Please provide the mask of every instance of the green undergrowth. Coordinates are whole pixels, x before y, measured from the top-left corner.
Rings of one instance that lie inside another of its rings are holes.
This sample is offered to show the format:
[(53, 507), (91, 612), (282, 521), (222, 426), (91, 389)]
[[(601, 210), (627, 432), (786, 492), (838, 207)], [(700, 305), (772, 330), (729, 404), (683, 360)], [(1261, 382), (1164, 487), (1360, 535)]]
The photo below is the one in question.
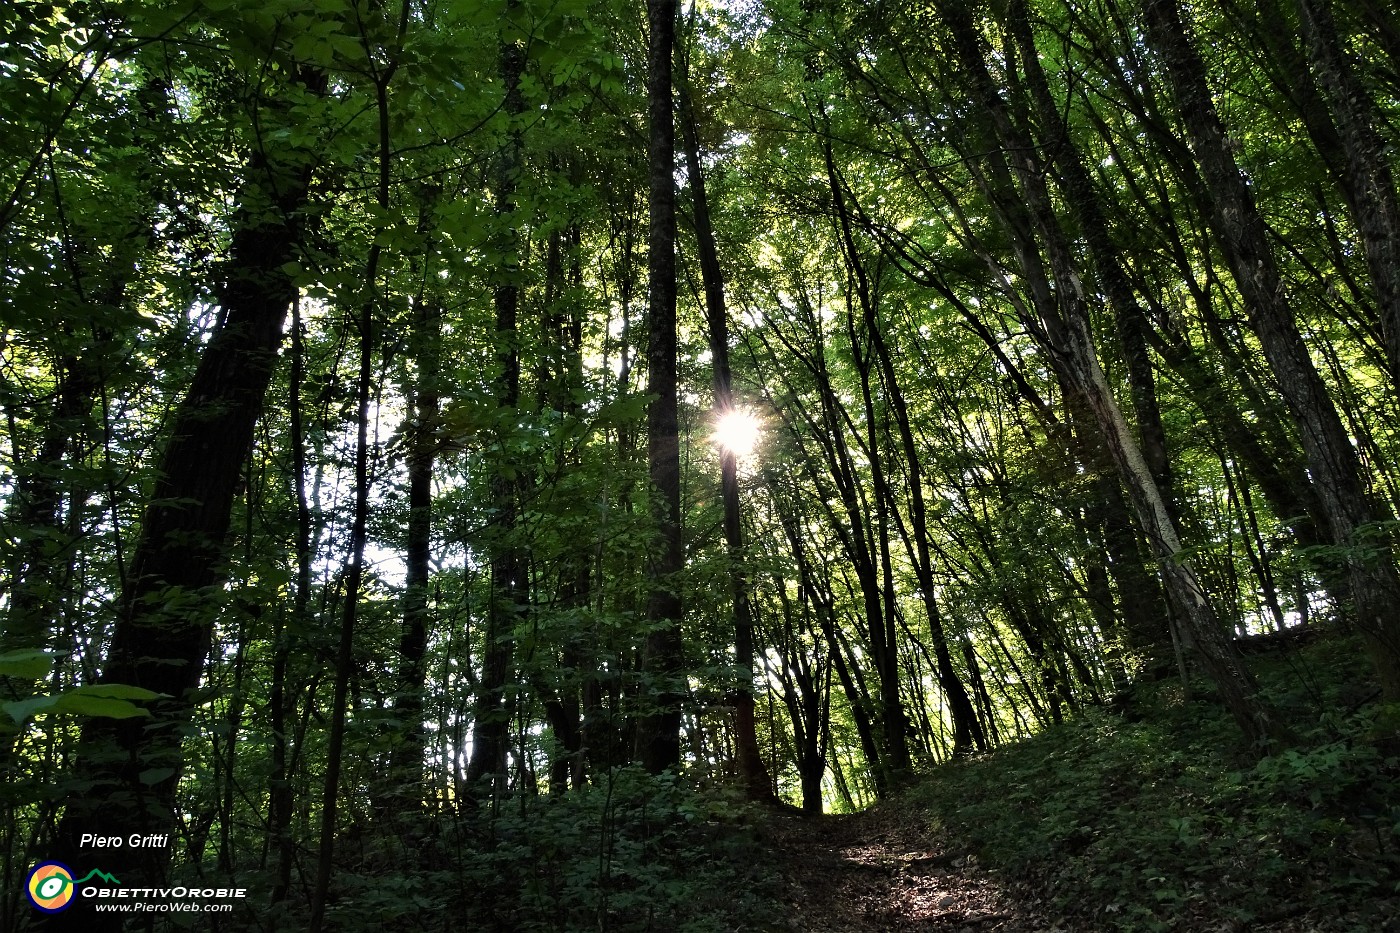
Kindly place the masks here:
[(495, 811), (421, 825), (395, 842), (382, 826), (373, 834), (380, 851), (364, 853), (358, 871), (340, 872), (328, 920), (334, 929), (425, 932), (434, 930), (485, 933), (715, 933), (762, 928), (771, 921), (772, 899), (764, 895), (769, 880), (746, 824), (746, 808), (732, 797), (695, 792), (668, 776), (652, 777), (631, 769), (618, 771), (600, 785), (558, 796), (506, 801)]
[(940, 767), (912, 791), (908, 803), (924, 810), (954, 845), (964, 846), (1003, 878), (1008, 887), (1065, 929), (1126, 931), (1295, 929), (1366, 932), (1399, 929), (1400, 905), (1400, 760), (1375, 741), (1377, 719), (1388, 718), (1369, 695), (1369, 672), (1354, 663), (1361, 651), (1350, 641), (1340, 639), (1255, 662), (1262, 687), (1300, 738), (1290, 749), (1256, 762), (1241, 753), (1233, 724), (1209, 698), (1186, 701), (1180, 684), (1160, 684), (1139, 693), (1128, 717), (1095, 709), (1070, 723), (971, 762)]

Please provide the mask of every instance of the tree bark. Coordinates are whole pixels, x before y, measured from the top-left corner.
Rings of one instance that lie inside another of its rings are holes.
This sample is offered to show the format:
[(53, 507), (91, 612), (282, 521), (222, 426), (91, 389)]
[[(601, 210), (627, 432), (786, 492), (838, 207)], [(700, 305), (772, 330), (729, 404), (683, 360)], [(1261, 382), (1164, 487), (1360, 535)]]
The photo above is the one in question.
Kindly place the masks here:
[(1329, 538), (1347, 554), (1353, 613), (1358, 630), (1362, 633), (1387, 701), (1400, 701), (1400, 581), (1388, 539), (1375, 531), (1392, 516), (1367, 493), (1361, 463), (1296, 325), (1288, 296), (1250, 188), (1239, 169), (1206, 84), (1204, 64), (1188, 38), (1175, 0), (1146, 0), (1144, 14), (1149, 42), (1156, 49), (1171, 86), (1212, 201), (1212, 224), (1245, 305), (1249, 323), (1278, 382), (1281, 395), (1299, 427), (1301, 439), (1329, 527)]
[[(937, 600), (923, 486), (923, 470), (909, 415), (907, 403), (900, 388), (891, 353), (885, 339), (867, 274), (857, 251), (843, 185), (838, 175), (829, 141), (823, 151), (842, 249), (848, 268), (854, 276), (864, 331), (878, 365), (893, 412), (906, 465), (910, 507), (909, 525), (914, 547), (912, 557), (933, 645), (938, 679), (948, 703), (954, 727), (953, 757), (966, 758), (976, 749), (986, 750), (986, 738), (971, 700), (954, 667)], [(889, 675), (897, 681), (893, 669)]]
[(644, 645), (643, 668), (650, 685), (649, 707), (639, 721), (638, 751), (643, 767), (654, 774), (679, 767), (683, 661), (682, 610), (678, 576), (684, 565), (680, 501), (680, 465), (677, 380), (678, 337), (676, 315), (677, 292), (675, 254), (676, 225), (674, 171), (675, 148), (672, 97), (672, 66), (678, 3), (674, 0), (648, 0), (649, 215), (648, 256), (648, 393), (653, 397), (647, 409), (648, 461), (652, 508), (658, 539), (647, 566), (649, 593), (646, 616), (649, 629)]
[(1175, 509), (1172, 502), (1173, 478), (1167, 441), (1157, 400), (1156, 383), (1147, 342), (1145, 317), (1133, 295), (1119, 249), (1114, 243), (1098, 192), (1071, 137), (1070, 129), (1051, 95), (1030, 26), (1026, 0), (1014, 0), (1007, 7), (1008, 22), (1018, 50), (1044, 148), (1061, 182), (1066, 201), (1088, 246), (1098, 280), (1108, 301), (1126, 367), (1137, 427), (1137, 435), (1146, 463), (1175, 521)]
[[(735, 711), (734, 723), (740, 781), (751, 800), (775, 800), (773, 780), (763, 760), (757, 736), (754, 686), (754, 626), (742, 528), (737, 456), (733, 449), (720, 449), (721, 491), (734, 634), (735, 660), (740, 677), (730, 701)], [(729, 330), (723, 278), (710, 213), (698, 136), (688, 83), (683, 79), (679, 94), (681, 126), (706, 308), (707, 332), (714, 374), (714, 417), (723, 418), (736, 412), (729, 355)]]
[(288, 670), (293, 651), (293, 631), (310, 627), (310, 603), (312, 582), (312, 516), (308, 501), (306, 477), (308, 467), (303, 415), (302, 390), (305, 374), (305, 351), (299, 299), (294, 298), (291, 327), (291, 365), (288, 406), (293, 465), (292, 487), (296, 510), (295, 579), (291, 615), (294, 625), (289, 627), (283, 613), (276, 614), (274, 625), (273, 663), (268, 704), (272, 746), (268, 796), (268, 837), (277, 859), (270, 899), (274, 905), (284, 902), (290, 887), (296, 841), (292, 832), (294, 805), (290, 757), (292, 749), (287, 726), (288, 717), (296, 705), (288, 700)]
[(1280, 728), (1258, 694), (1252, 677), (1231, 645), (1182, 546), (1165, 501), (1140, 448), (1110, 390), (1093, 345), (1083, 285), (1075, 269), (1066, 237), (1054, 213), (1035, 149), (1013, 123), (988, 71), (969, 7), (955, 1), (943, 7), (943, 17), (951, 31), (957, 58), (968, 75), (986, 129), (973, 126), (984, 146), (978, 180), (1011, 239), (1036, 317), (1024, 322), (1094, 416), (1137, 517), (1152, 546), (1176, 609), (1180, 612), (1199, 657), (1248, 742), (1262, 749), (1280, 737)]
[[(210, 337), (186, 394), (172, 416), (121, 599), (119, 616), (99, 684), (135, 685), (166, 696), (149, 704), (151, 719), (91, 719), (82, 727), (74, 778), (90, 788), (68, 798), (51, 854), (60, 861), (79, 861), (81, 835), (169, 834), (174, 826), (173, 797), (181, 766), (181, 732), (189, 716), (189, 692), (199, 684), (209, 647), (212, 620), (201, 597), (222, 583), (224, 548), (235, 494), (283, 337), (283, 325), (295, 291), (285, 267), (295, 259), (311, 172), (310, 155), (259, 151), (252, 155), (218, 299), (224, 314), (222, 326)], [(115, 848), (106, 870), (151, 884), (163, 879), (168, 849)], [(121, 929), (121, 914), (95, 913), (81, 897), (73, 909), (48, 917), (46, 929), (92, 932)], [(323, 74), (302, 72), (299, 79), (306, 93), (319, 94), (326, 88)]]
[(1295, 0), (1310, 63), (1330, 108), (1346, 158), (1346, 169), (1354, 195), (1348, 201), (1361, 239), (1378, 307), (1392, 390), (1400, 390), (1400, 204), (1384, 141), (1376, 129), (1375, 105), (1368, 91), (1356, 77), (1333, 18), (1329, 0)]
[(434, 296), (420, 295), (413, 300), (413, 343), (417, 372), (411, 395), (413, 414), (405, 429), (407, 450), (408, 508), (405, 547), (405, 583), (394, 711), (402, 726), (390, 756), (388, 791), (411, 811), (420, 809), (424, 800), (425, 734), (423, 724), (426, 677), (425, 659), (429, 624), (433, 507), (432, 481), (437, 449), (436, 437), (440, 405), (440, 356), (442, 307)]
[[(501, 453), (490, 482), (495, 513), (490, 538), (490, 590), (482, 651), (482, 670), (476, 698), (472, 751), (466, 774), (468, 793), (498, 800), (507, 792), (507, 755), (512, 708), (507, 696), (515, 653), (516, 624), (530, 601), (526, 556), (516, 540), (522, 483), (520, 465), (510, 461), (508, 435), (514, 431), (520, 402), (521, 359), (518, 320), (521, 291), (518, 279), (521, 250), (515, 199), (523, 166), (523, 130), (516, 123), (526, 107), (520, 87), (525, 65), (525, 49), (520, 42), (502, 40), (499, 51), (499, 71), (505, 87), (505, 112), (511, 124), (495, 170), (497, 220), (500, 224), (498, 247), (502, 259), (493, 291), (495, 318), (495, 387)], [(506, 5), (509, 15), (519, 4), (513, 0)]]
[[(357, 409), (353, 507), (344, 582), (344, 595), (334, 668), (330, 727), (327, 739), (327, 763), (322, 792), (321, 823), (316, 872), (308, 924), (309, 933), (321, 933), (333, 871), (345, 734), (348, 716), (349, 685), (354, 674), (354, 643), (363, 589), (371, 488), (371, 459), (370, 426), (374, 393), (374, 360), (378, 328), (384, 309), (379, 280), (382, 245), (376, 238), (367, 251), (363, 275), (364, 289), (358, 311), (358, 370), (356, 382)], [(396, 41), (383, 68), (371, 65), (375, 93), (376, 137), (376, 179), (374, 204), (383, 215), (390, 209), (393, 156), (391, 132), (390, 86), (397, 71), (409, 14), (409, 0), (402, 0)]]

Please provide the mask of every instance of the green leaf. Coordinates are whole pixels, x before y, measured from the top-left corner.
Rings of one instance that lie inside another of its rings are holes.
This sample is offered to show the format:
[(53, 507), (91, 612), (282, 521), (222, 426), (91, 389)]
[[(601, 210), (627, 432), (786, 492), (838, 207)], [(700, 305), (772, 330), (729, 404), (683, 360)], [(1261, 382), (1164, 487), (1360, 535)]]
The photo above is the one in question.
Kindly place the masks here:
[(87, 697), (110, 698), (128, 700), (151, 700), (160, 698), (166, 695), (146, 689), (122, 684), (97, 684), (78, 687), (66, 692), (66, 695), (75, 695)]
[(39, 696), (24, 700), (5, 703), (3, 707), (6, 713), (18, 724), (22, 724), (37, 713), (49, 710), (58, 702), (59, 697), (47, 696)]
[(140, 782), (147, 785), (153, 785), (161, 782), (176, 774), (176, 769), (172, 768), (150, 768), (142, 771), (139, 776)]
[(150, 717), (149, 711), (129, 701), (158, 699), (164, 695), (143, 688), (120, 684), (98, 684), (76, 687), (55, 696), (39, 696), (3, 704), (3, 709), (17, 723), (22, 723), (40, 712), (64, 713), (111, 718)]
[(90, 716), (120, 719), (151, 716), (149, 711), (125, 700), (91, 696), (75, 695), (72, 691), (57, 698), (51, 711), (62, 712)]
[(0, 676), (28, 679), (36, 679), (47, 674), (51, 668), (53, 656), (47, 652), (36, 649), (24, 649), (0, 654)]

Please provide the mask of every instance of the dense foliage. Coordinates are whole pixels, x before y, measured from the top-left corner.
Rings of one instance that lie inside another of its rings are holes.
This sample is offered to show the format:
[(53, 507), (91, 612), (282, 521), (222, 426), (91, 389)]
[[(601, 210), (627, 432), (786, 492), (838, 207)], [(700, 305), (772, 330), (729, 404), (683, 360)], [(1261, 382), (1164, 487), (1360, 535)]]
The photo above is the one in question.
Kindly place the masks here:
[[(1400, 23), (1371, 0), (937, 2), (476, 0), (23, 0), (0, 9), (0, 522), (0, 928), (38, 923), (24, 892), (30, 867), (44, 858), (88, 866), (83, 835), (169, 835), (170, 846), (112, 851), (103, 869), (144, 882), (197, 878), (251, 889), (228, 928), (341, 929), (375, 923), (400, 895), (434, 906), (454, 892), (443, 929), (652, 929), (734, 882), (688, 874), (678, 826), (708, 825), (715, 792), (850, 811), (897, 792), (921, 766), (977, 755), (1068, 720), (1091, 751), (1101, 731), (1170, 744), (1147, 726), (1103, 718), (1164, 704), (1162, 681), (1204, 679), (1234, 751), (1178, 746), (1175, 760), (1249, 758), (1233, 789), (1207, 781), (1239, 823), (1273, 834), (1269, 807), (1303, 768), (1343, 798), (1362, 764), (1383, 790), (1400, 736), (1400, 576), (1393, 547), (1400, 496), (1400, 206), (1395, 179), (1400, 92)], [(1241, 647), (1295, 630), (1344, 633), (1359, 695), (1301, 707), (1255, 680)], [(118, 929), (87, 902), (45, 921), (55, 928)], [(715, 427), (737, 412), (760, 434), (752, 451)], [(1212, 828), (1180, 812), (1181, 845), (1210, 847)]]

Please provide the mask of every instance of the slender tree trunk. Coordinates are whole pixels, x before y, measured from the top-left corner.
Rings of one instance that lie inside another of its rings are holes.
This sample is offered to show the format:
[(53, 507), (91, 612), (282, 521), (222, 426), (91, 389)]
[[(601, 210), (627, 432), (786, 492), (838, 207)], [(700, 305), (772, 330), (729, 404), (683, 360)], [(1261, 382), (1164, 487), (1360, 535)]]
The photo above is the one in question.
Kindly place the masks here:
[[(577, 299), (582, 293), (581, 232), (577, 222), (571, 222), (565, 229), (553, 231), (548, 235), (543, 309), (550, 351), (539, 367), (538, 393), (540, 404), (572, 419), (579, 416), (583, 376), (582, 313)], [(576, 678), (586, 664), (588, 654), (578, 635), (566, 635), (563, 644), (553, 646), (556, 672), (534, 666), (531, 671), (547, 721), (558, 745), (549, 762), (549, 794), (554, 795), (586, 785), (586, 775), (582, 721), (582, 692)], [(557, 582), (553, 605), (559, 611), (587, 613), (593, 580), (593, 544), (583, 539), (567, 543), (557, 562)], [(556, 451), (555, 475), (580, 466), (579, 453), (562, 446)]]
[[(377, 238), (369, 248), (364, 268), (364, 294), (361, 300), (357, 325), (359, 336), (359, 361), (356, 385), (357, 429), (354, 465), (354, 494), (342, 612), (334, 669), (330, 728), (328, 732), (325, 775), (322, 794), (321, 823), (317, 866), (308, 925), (309, 933), (320, 933), (324, 920), (332, 873), (347, 715), (349, 686), (354, 670), (354, 638), (358, 623), (368, 539), (371, 446), (369, 432), (374, 399), (373, 366), (377, 329), (382, 311), (379, 277), (382, 248)], [(408, 0), (404, 0), (396, 47), (387, 66), (374, 74), (377, 124), (377, 163), (376, 206), (386, 215), (390, 206), (392, 164), (390, 86), (395, 73), (409, 12)]]
[[(585, 769), (597, 779), (607, 776), (611, 769), (624, 763), (631, 751), (625, 739), (617, 687), (619, 673), (623, 668), (620, 650), (593, 652), (592, 669), (584, 681), (581, 691), (582, 716), (580, 746), (584, 749)], [(631, 393), (633, 347), (631, 313), (636, 287), (635, 275), (636, 217), (630, 209), (625, 208), (613, 215), (613, 233), (618, 255), (614, 268), (618, 283), (618, 305), (621, 310), (618, 346), (619, 363), (615, 385), (617, 398)], [(635, 453), (635, 446), (631, 428), (625, 423), (618, 427), (615, 445), (619, 463), (631, 464)], [(624, 481), (619, 496), (619, 508), (629, 515), (633, 509), (633, 485), (629, 479)], [(594, 546), (595, 572), (601, 575), (604, 539), (602, 530)], [(610, 317), (608, 331), (613, 328)]]
[(395, 717), (403, 723), (403, 734), (396, 737), (389, 765), (389, 792), (415, 812), (424, 804), (425, 733), (423, 724), (426, 675), (425, 659), (431, 610), (429, 604), (433, 509), (433, 474), (436, 458), (438, 421), (440, 405), (440, 355), (442, 307), (435, 296), (423, 294), (413, 299), (413, 333), (409, 339), (415, 348), (416, 376), (411, 395), (413, 415), (406, 429), (408, 498), (402, 628), (399, 641), (397, 687), (394, 702)]
[[(873, 398), (874, 388), (869, 350), (855, 349), (856, 354), (866, 356), (858, 365), (865, 408), (871, 485), (874, 496), (874, 521), (869, 527), (873, 537), (871, 552), (879, 571), (879, 613), (871, 615), (870, 647), (878, 674), (879, 716), (883, 743), (892, 783), (907, 781), (912, 764), (908, 741), (909, 717), (901, 694), (900, 645), (896, 623), (898, 609), (891, 547), (890, 516), (894, 497), (878, 442), (880, 437)], [(850, 340), (854, 349), (858, 346), (853, 327)], [(848, 315), (848, 323), (855, 323)]]
[[(471, 792), (498, 800), (507, 792), (507, 755), (512, 709), (507, 697), (515, 652), (515, 627), (528, 602), (525, 555), (516, 540), (521, 486), (517, 465), (509, 461), (507, 434), (514, 430), (515, 414), (520, 405), (520, 340), (517, 323), (521, 290), (515, 269), (521, 253), (515, 197), (523, 167), (523, 129), (516, 124), (525, 107), (520, 85), (525, 65), (525, 49), (519, 42), (502, 40), (499, 52), (499, 71), (505, 87), (505, 111), (511, 121), (496, 169), (496, 216), (501, 225), (499, 250), (503, 260), (492, 295), (495, 313), (496, 399), (502, 432), (501, 459), (490, 482), (496, 513), (491, 534), (490, 591), (483, 642), (483, 664), (475, 710), (472, 751), (466, 777)], [(514, 13), (518, 5), (514, 0), (507, 6), (508, 14)]]
[(278, 858), (270, 898), (274, 906), (284, 901), (289, 891), (295, 851), (295, 839), (292, 830), (294, 798), (289, 766), (290, 744), (286, 720), (296, 704), (288, 701), (288, 667), (293, 653), (292, 632), (309, 625), (312, 570), (312, 519), (306, 490), (307, 456), (301, 392), (305, 373), (305, 352), (299, 299), (294, 298), (291, 334), (291, 368), (288, 407), (293, 460), (293, 489), (296, 511), (295, 581), (291, 619), (295, 624), (289, 627), (283, 613), (278, 612), (274, 626), (273, 665), (269, 694), (269, 716), (272, 745), (271, 751), (272, 771), (269, 777), (268, 836)]
[[(241, 733), (249, 695), (246, 676), (249, 640), (249, 622), (261, 619), (264, 610), (261, 604), (240, 602), (238, 630), (236, 634), (232, 689), (223, 730), (212, 735), (215, 784), (220, 796), (217, 817), (219, 826), (217, 860), (219, 871), (231, 875), (237, 870), (238, 858), (233, 843), (237, 781)], [(244, 506), (250, 526), (254, 513), (254, 503), (250, 501)], [(253, 536), (249, 532), (245, 539), (251, 544)], [(245, 553), (245, 562), (251, 558), (251, 553)], [(218, 782), (222, 771), (222, 787)]]
[[(735, 712), (735, 733), (740, 780), (750, 799), (774, 800), (773, 782), (761, 755), (756, 729), (754, 681), (754, 628), (742, 528), (737, 456), (733, 450), (720, 449), (724, 537), (726, 542), (736, 661), (740, 679), (730, 699)], [(687, 82), (683, 81), (679, 92), (680, 116), (705, 301), (709, 343), (714, 374), (714, 417), (722, 418), (736, 411), (729, 354), (729, 331), (723, 279), (711, 219), (696, 125)]]
[[(62, 254), (80, 321), (61, 316), (57, 328), (61, 349), (54, 361), (55, 398), (43, 421), (34, 457), (20, 459), (20, 437), (11, 435), (13, 493), (0, 526), (23, 534), (9, 571), (8, 604), (0, 618), (0, 654), (14, 650), (47, 648), (62, 611), (60, 575), (63, 551), (74, 552), (68, 526), (81, 527), (88, 492), (71, 471), (94, 430), (93, 413), (102, 402), (107, 375), (122, 354), (122, 341), (105, 318), (129, 315), (128, 285), (134, 269), (158, 242), (153, 218), (163, 192), (161, 139), (169, 128), (170, 88), (163, 79), (151, 77), (136, 88), (127, 102), (135, 121), (136, 141), (147, 159), (137, 171), (138, 188), (133, 215), (95, 218), (100, 231), (69, 220), (58, 173), (51, 168), (54, 206), (63, 223)], [(13, 702), (32, 694), (32, 679), (0, 677), (0, 695)], [(0, 731), (0, 780), (4, 780), (16, 734)]]
[[(873, 697), (866, 696), (862, 710), (878, 733), (880, 753), (868, 760), (875, 768), (876, 796), (885, 797), (893, 788), (897, 772), (906, 772), (910, 763), (904, 739), (905, 716), (899, 693), (897, 642), (893, 635), (891, 593), (882, 579), (889, 568), (886, 502), (889, 498), (879, 453), (873, 446), (867, 449), (876, 501), (873, 517), (844, 432), (847, 425), (859, 445), (853, 421), (833, 387), (823, 359), (817, 375), (823, 398), (823, 415), (828, 463), (845, 510), (844, 525), (832, 514), (832, 523), (852, 563), (859, 586), (869, 652), (876, 681)], [(869, 362), (852, 334), (852, 351), (856, 359), (868, 428), (874, 437), (874, 413)]]
[(779, 505), (778, 516), (798, 569), (800, 587), (812, 601), (814, 613), (826, 645), (831, 664), (842, 686), (867, 766), (874, 779), (878, 796), (883, 796), (888, 790), (885, 776), (887, 772), (869, 715), (870, 701), (868, 693), (853, 671), (837, 632), (835, 602), (828, 583), (819, 578), (808, 554), (797, 517), (790, 514)]
[[(885, 671), (898, 669), (889, 665), (889, 616), (884, 612), (885, 592), (880, 579), (882, 567), (877, 549), (880, 514), (875, 515), (877, 528), (871, 531), (866, 500), (846, 438), (846, 428), (855, 433), (855, 422), (836, 394), (826, 362), (828, 349), (822, 323), (805, 295), (800, 299), (808, 311), (807, 331), (815, 346), (803, 347), (796, 340), (777, 332), (785, 347), (796, 356), (815, 382), (821, 409), (816, 415), (799, 406), (795, 408), (820, 446), (827, 473), (835, 487), (834, 492), (812, 467), (813, 457), (802, 460), (822, 506), (856, 577), (869, 649), (881, 693), (881, 704), (872, 704), (862, 689), (862, 700), (851, 699), (858, 728), (863, 730), (873, 715), (879, 714), (883, 740), (889, 736), (885, 721), (904, 720), (897, 702), (898, 680), (894, 682), (895, 699), (884, 688)], [(899, 759), (889, 760), (892, 750), (886, 741), (866, 743), (862, 732), (862, 743), (874, 780), (877, 796), (885, 796), (892, 788), (892, 771), (900, 769)], [(882, 514), (888, 491), (880, 487), (881, 477), (874, 474)], [(857, 364), (865, 367), (861, 379), (863, 400), (868, 394), (869, 364)], [(842, 517), (838, 518), (832, 500), (840, 498)], [(873, 474), (878, 468), (878, 458), (870, 456)]]
[[(1304, 456), (1265, 405), (1253, 405), (1258, 417), (1254, 424), (1247, 423), (1234, 397), (1218, 375), (1185, 340), (1174, 334), (1151, 331), (1149, 336), (1161, 357), (1177, 376), (1203, 416), (1247, 470), (1281, 523), (1285, 524), (1300, 549), (1316, 549), (1328, 542), (1323, 530), (1328, 527), (1321, 502), (1304, 466)], [(1325, 588), (1340, 608), (1350, 604), (1350, 588), (1344, 569), (1338, 569), (1334, 560), (1318, 560), (1318, 566)], [(1227, 355), (1227, 362), (1250, 393), (1254, 394), (1252, 376), (1240, 370)]]
[(1384, 694), (1389, 701), (1400, 701), (1400, 580), (1388, 539), (1374, 536), (1374, 530), (1392, 516), (1366, 492), (1364, 474), (1356, 452), (1298, 330), (1284, 285), (1253, 196), (1236, 162), (1207, 87), (1203, 63), (1187, 36), (1176, 0), (1148, 0), (1143, 6), (1148, 38), (1161, 57), (1212, 201), (1212, 222), (1249, 317), (1250, 325), (1278, 382), (1282, 396), (1299, 427), (1302, 444), (1329, 524), (1330, 540), (1349, 550), (1348, 563), (1354, 619), (1366, 642)]
[(783, 685), (783, 699), (792, 723), (796, 765), (800, 779), (803, 811), (821, 813), (823, 808), (821, 787), (826, 768), (823, 743), (829, 709), (831, 665), (815, 641), (805, 641), (803, 635), (816, 639), (817, 632), (811, 625), (811, 598), (803, 584), (799, 581), (800, 610), (794, 606), (784, 579), (777, 575), (773, 588), (780, 602), (783, 620), (783, 636), (773, 638), (783, 658), (777, 673)]
[(937, 602), (937, 589), (934, 579), (921, 461), (915, 441), (907, 403), (901, 390), (889, 348), (885, 340), (868, 277), (857, 251), (843, 185), (838, 175), (830, 145), (828, 141), (824, 148), (826, 167), (840, 237), (848, 268), (855, 277), (857, 298), (862, 310), (862, 321), (866, 336), (879, 367), (894, 415), (906, 466), (910, 505), (910, 530), (914, 545), (913, 560), (935, 654), (938, 679), (949, 705), (954, 727), (954, 758), (971, 755), (975, 748), (986, 750), (986, 738), (969, 695), (954, 668), (948, 641)]
[[(968, 74), (975, 100), (989, 126), (981, 132), (985, 150), (978, 179), (1009, 235), (1037, 317), (1025, 322), (1094, 416), (1138, 518), (1151, 543), (1176, 609), (1180, 612), (1205, 669), (1249, 742), (1263, 748), (1281, 734), (1268, 708), (1259, 700), (1253, 679), (1228, 640), (1190, 562), (1185, 559), (1175, 525), (1143, 454), (1110, 390), (1093, 345), (1084, 290), (1063, 231), (1053, 211), (1035, 150), (1016, 128), (989, 75), (969, 7), (954, 4), (942, 10), (952, 32), (957, 59)], [(1044, 268), (1047, 261), (1054, 283)], [(1021, 186), (1012, 183), (1012, 171)]]
[(1346, 156), (1346, 170), (1355, 193), (1349, 202), (1362, 243), (1377, 303), (1393, 389), (1400, 389), (1400, 203), (1384, 140), (1377, 131), (1375, 106), (1370, 94), (1355, 75), (1333, 18), (1330, 0), (1296, 0), (1308, 57), (1317, 80), (1327, 99)]
[(1173, 478), (1165, 431), (1158, 406), (1155, 377), (1147, 343), (1145, 317), (1132, 294), (1120, 252), (1112, 238), (1098, 192), (1071, 137), (1061, 110), (1053, 100), (1030, 26), (1026, 0), (1014, 0), (1007, 7), (1007, 18), (1019, 52), (1044, 148), (1061, 181), (1068, 205), (1088, 246), (1099, 281), (1108, 300), (1127, 371), (1129, 386), (1137, 423), (1137, 436), (1144, 458), (1174, 518), (1172, 500)]
[[(108, 340), (100, 339), (88, 353), (59, 359), (57, 398), (42, 429), (37, 454), (21, 464), (16, 457), (13, 493), (4, 523), (8, 535), (12, 529), (23, 535), (9, 570), (8, 603), (0, 619), (0, 652), (47, 649), (62, 603), (57, 574), (63, 563), (57, 557), (69, 535), (63, 526), (65, 506), (70, 520), (82, 510), (84, 497), (75, 483), (69, 483), (66, 499), (63, 478), (72, 465), (70, 458), (78, 440), (85, 435), (92, 410), (99, 397), (100, 375), (93, 358), (105, 353)], [(13, 754), (20, 730), (0, 729), (0, 781), (19, 777), (10, 768), (19, 765)], [(22, 701), (32, 695), (35, 679), (0, 676), (0, 695), (7, 701)]]

